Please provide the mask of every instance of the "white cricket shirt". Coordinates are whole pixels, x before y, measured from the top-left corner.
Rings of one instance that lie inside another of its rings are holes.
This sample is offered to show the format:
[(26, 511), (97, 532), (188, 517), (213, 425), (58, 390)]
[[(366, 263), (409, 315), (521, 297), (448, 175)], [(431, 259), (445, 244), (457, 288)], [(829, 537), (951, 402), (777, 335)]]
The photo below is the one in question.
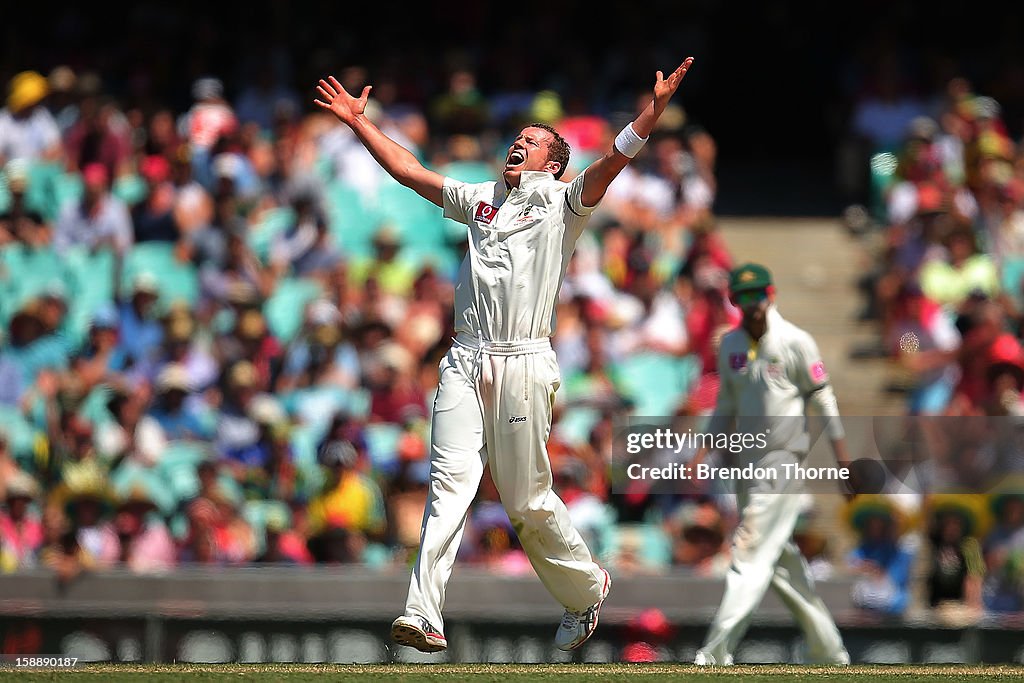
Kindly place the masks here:
[(720, 385), (715, 411), (708, 430), (714, 432), (729, 432), (735, 417), (737, 428), (745, 433), (766, 431), (767, 451), (782, 449), (802, 454), (809, 449), (806, 421), (806, 401), (813, 400), (828, 420), (827, 427), (830, 438), (840, 438), (844, 435), (835, 398), (828, 381), (828, 377), (816, 343), (809, 333), (782, 318), (773, 304), (767, 311), (767, 330), (760, 340), (753, 340), (741, 326), (723, 335), (718, 354)]
[(455, 330), (488, 341), (506, 342), (551, 337), (555, 328), (555, 304), (575, 244), (595, 207), (587, 207), (582, 204), (583, 173), (568, 184), (557, 180), (549, 172), (523, 171), (518, 186), (507, 194), (504, 184), (497, 182), (469, 184), (445, 177), (443, 187), (443, 207), (445, 216), (468, 226), (468, 252), (459, 270), (455, 293)]

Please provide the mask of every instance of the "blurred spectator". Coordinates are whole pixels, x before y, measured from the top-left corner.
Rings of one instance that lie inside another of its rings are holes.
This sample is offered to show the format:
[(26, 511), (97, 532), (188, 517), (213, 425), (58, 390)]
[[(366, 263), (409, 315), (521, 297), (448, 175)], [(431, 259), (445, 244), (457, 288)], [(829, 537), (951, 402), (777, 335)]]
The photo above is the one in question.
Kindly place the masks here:
[(269, 61), (257, 67), (255, 77), (249, 81), (249, 85), (241, 91), (235, 104), (238, 121), (243, 124), (254, 123), (263, 131), (270, 131), (277, 120), (282, 116), (291, 116), (299, 110), (299, 103), (296, 94), (276, 77), (274, 65)]
[(936, 415), (944, 412), (950, 401), (961, 374), (957, 360), (962, 338), (950, 317), (938, 303), (928, 298), (917, 284), (912, 282), (904, 285), (895, 303), (888, 342), (889, 351), (913, 374), (913, 385), (908, 400), (908, 408), (911, 415)]
[(110, 172), (100, 163), (94, 161), (81, 170), (85, 188), (81, 202), (68, 204), (60, 214), (55, 225), (54, 246), (61, 254), (75, 246), (83, 246), (90, 250), (106, 247), (114, 249), (118, 254), (124, 255), (133, 243), (133, 231), (131, 217), (124, 203), (110, 193)]
[(132, 217), (134, 232), (134, 242), (139, 243), (150, 241), (175, 242), (179, 237), (179, 231), (173, 213), (176, 193), (176, 189), (171, 182), (171, 165), (164, 156), (152, 155), (143, 159), (140, 169), (140, 173), (146, 184), (146, 198), (132, 209)]
[(379, 361), (376, 372), (368, 373), (367, 381), (371, 394), (371, 404), (370, 413), (371, 419), (401, 424), (413, 419), (426, 417), (423, 392), (416, 379), (414, 359), (408, 351), (398, 343), (388, 342), (376, 351)]
[(259, 378), (257, 368), (248, 360), (239, 360), (229, 367), (224, 380), (224, 399), (219, 411), (217, 423), (215, 444), (218, 451), (223, 457), (244, 463), (249, 451), (257, 445), (260, 435), (259, 426), (252, 416), (251, 409), (259, 390)]
[(193, 81), (192, 88), (193, 106), (179, 120), (178, 125), (179, 131), (191, 144), (193, 171), (197, 180), (207, 188), (213, 187), (213, 175), (211, 151), (219, 139), (234, 132), (238, 124), (235, 114), (223, 96), (224, 92), (223, 82), (213, 76), (205, 76)]
[(277, 238), (271, 248), (271, 263), (280, 275), (289, 274), (300, 277), (321, 278), (338, 266), (342, 258), (328, 230), (327, 217), (315, 207), (314, 198), (307, 196), (300, 196), (293, 200), (292, 205), (296, 215), (294, 223)]
[(394, 543), (411, 559), (418, 549), (424, 505), (427, 499), (429, 487), (430, 461), (421, 455), (421, 459), (409, 459), (402, 462), (386, 498), (387, 509), (386, 511)]
[(815, 504), (812, 497), (808, 496), (807, 504), (799, 516), (794, 530), (793, 539), (808, 565), (810, 576), (816, 581), (824, 581), (832, 579), (835, 574), (835, 567), (830, 555), (829, 534), (821, 526), (814, 508)]
[(0, 572), (9, 572), (36, 566), (38, 555), (44, 541), (44, 531), (41, 519), (32, 505), (40, 498), (40, 488), (32, 476), (23, 471), (15, 471), (12, 475), (5, 474), (2, 481), (5, 507), (0, 513)]
[(114, 517), (114, 528), (118, 536), (119, 548), (119, 561), (130, 570), (139, 573), (165, 572), (176, 565), (176, 551), (170, 535), (163, 523), (155, 517), (156, 506), (149, 494), (142, 488), (133, 488), (130, 492), (118, 499)]
[(460, 134), (473, 135), (480, 134), (490, 115), (487, 102), (477, 87), (475, 74), (467, 69), (455, 69), (448, 78), (448, 91), (437, 97), (432, 104), (431, 109), (432, 118), (440, 135)]
[[(328, 472), (328, 483), (322, 494), (309, 504), (309, 523), (313, 537), (318, 537), (330, 547), (351, 549), (359, 547), (360, 551), (351, 561), (360, 561), (366, 540), (379, 540), (386, 530), (386, 518), (382, 493), (376, 483), (359, 470), (361, 457), (354, 444), (344, 438), (344, 424), (336, 421), (318, 449), (318, 459)], [(346, 533), (337, 534), (339, 530)]]
[(152, 420), (159, 429), (163, 439), (168, 441), (181, 440), (199, 440), (208, 441), (213, 435), (212, 425), (206, 418), (188, 399), (193, 386), (185, 367), (177, 363), (169, 363), (163, 367), (157, 378), (155, 386), (156, 397), (147, 414), (146, 419)]
[(97, 164), (106, 171), (109, 178), (117, 178), (127, 171), (127, 164), (131, 151), (130, 126), (126, 118), (113, 104), (96, 97), (86, 97), (80, 102), (77, 121), (65, 132), (64, 143), (68, 158), (68, 165), (71, 169), (85, 171), (90, 165)]
[(852, 589), (852, 602), (863, 609), (884, 614), (902, 615), (909, 606), (911, 573), (914, 558), (912, 554), (900, 541), (904, 519), (900, 510), (889, 497), (861, 494), (848, 503), (846, 513), (847, 520), (858, 536), (858, 543), (847, 559), (848, 568), (857, 577)]
[(318, 383), (332, 385), (347, 389), (354, 388), (359, 381), (360, 362), (357, 353), (352, 343), (342, 337), (342, 316), (336, 305), (325, 299), (317, 299), (308, 306), (303, 328), (286, 349), (280, 377), (277, 384), (277, 390), (283, 392), (299, 387), (307, 387)]
[(56, 560), (69, 564), (72, 557), (76, 557), (88, 567), (109, 568), (118, 561), (120, 548), (118, 537), (110, 518), (113, 497), (102, 470), (94, 463), (86, 462), (64, 474), (64, 483), (53, 492), (53, 503), (61, 508), (69, 521), (74, 540), (67, 539), (59, 540), (53, 549), (58, 552)]
[(723, 517), (715, 504), (710, 498), (694, 503), (684, 503), (673, 516), (668, 525), (673, 537), (673, 563), (686, 568), (699, 576), (712, 577), (724, 577), (730, 562), (730, 557), (724, 545), (726, 538)]
[(314, 560), (308, 549), (304, 538), (294, 529), (290, 525), (290, 520), (287, 511), (280, 508), (273, 508), (268, 514), (266, 522), (266, 551), (254, 560), (260, 563), (289, 564), (311, 564)]
[(1010, 491), (996, 492), (991, 499), (991, 506), (995, 519), (994, 528), (985, 536), (982, 548), (986, 566), (985, 607), (994, 612), (1017, 612), (1024, 609), (1024, 491), (1012, 487)]
[(985, 573), (985, 567), (977, 534), (982, 534), (985, 511), (979, 496), (970, 494), (936, 494), (927, 502), (930, 549), (931, 554), (927, 576), (927, 602), (933, 608), (937, 608), (940, 618), (956, 623), (972, 622), (980, 617), (983, 609), (982, 589)]
[(14, 76), (8, 84), (8, 94), (5, 107), (0, 112), (0, 158), (5, 163), (15, 159), (23, 159), (29, 161), (57, 159), (60, 154), (60, 132), (52, 115), (41, 103), (50, 90), (45, 77), (34, 71), (23, 71)]
[(11, 243), (20, 243), (33, 249), (44, 247), (49, 244), (53, 234), (49, 224), (35, 206), (30, 205), (27, 196), (29, 168), (28, 163), (21, 159), (9, 162), (5, 167), (5, 171), (10, 200), (9, 206), (0, 215), (0, 246)]
[(988, 255), (980, 252), (973, 229), (968, 226), (958, 226), (946, 235), (944, 242), (948, 256), (944, 259), (937, 259), (929, 261), (922, 266), (920, 274), (921, 287), (926, 295), (931, 299), (942, 305), (956, 308), (970, 293), (979, 292), (986, 296), (991, 297), (998, 293), (1000, 285), (995, 264)]
[(129, 296), (121, 304), (119, 310), (119, 337), (118, 348), (130, 363), (142, 363), (150, 359), (158, 352), (163, 336), (163, 329), (157, 317), (157, 303), (160, 295), (159, 282), (154, 274), (147, 272), (139, 272), (132, 281)]

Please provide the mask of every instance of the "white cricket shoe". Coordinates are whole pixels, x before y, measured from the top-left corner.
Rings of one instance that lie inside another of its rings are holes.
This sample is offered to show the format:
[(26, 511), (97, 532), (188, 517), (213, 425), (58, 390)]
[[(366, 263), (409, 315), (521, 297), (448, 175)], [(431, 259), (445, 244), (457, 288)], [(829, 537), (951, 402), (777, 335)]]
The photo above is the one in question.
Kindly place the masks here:
[(429, 653), (441, 651), (447, 648), (446, 638), (424, 618), (417, 616), (401, 616), (392, 623), (391, 636), (396, 643), (414, 648), (422, 652)]
[(595, 604), (584, 610), (578, 611), (566, 609), (555, 637), (556, 646), (562, 651), (570, 651), (579, 647), (589, 639), (595, 630), (597, 625), (601, 608), (610, 591), (611, 579), (607, 571), (602, 569), (605, 579), (600, 600)]
[(731, 666), (735, 663), (732, 655), (725, 655), (722, 662), (719, 664), (713, 656), (703, 651), (698, 651), (693, 662), (697, 666), (715, 666), (719, 665), (724, 666)]

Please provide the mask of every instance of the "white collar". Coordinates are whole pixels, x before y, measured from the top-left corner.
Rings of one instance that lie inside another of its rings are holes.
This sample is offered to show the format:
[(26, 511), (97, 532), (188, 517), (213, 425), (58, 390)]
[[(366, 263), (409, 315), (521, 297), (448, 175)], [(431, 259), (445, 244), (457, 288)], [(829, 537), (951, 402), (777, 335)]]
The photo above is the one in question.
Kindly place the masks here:
[(535, 188), (553, 181), (554, 177), (552, 173), (544, 171), (522, 171), (520, 175), (520, 180), (518, 188), (523, 191), (528, 191)]

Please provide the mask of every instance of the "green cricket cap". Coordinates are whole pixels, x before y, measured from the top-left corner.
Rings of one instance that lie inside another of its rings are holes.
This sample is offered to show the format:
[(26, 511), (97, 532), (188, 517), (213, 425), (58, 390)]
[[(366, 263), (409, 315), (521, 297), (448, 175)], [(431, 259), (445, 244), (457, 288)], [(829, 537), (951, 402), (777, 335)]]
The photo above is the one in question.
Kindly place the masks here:
[(772, 280), (770, 272), (764, 266), (754, 263), (746, 263), (736, 268), (730, 273), (729, 286), (730, 291), (735, 293), (766, 288), (772, 284)]

